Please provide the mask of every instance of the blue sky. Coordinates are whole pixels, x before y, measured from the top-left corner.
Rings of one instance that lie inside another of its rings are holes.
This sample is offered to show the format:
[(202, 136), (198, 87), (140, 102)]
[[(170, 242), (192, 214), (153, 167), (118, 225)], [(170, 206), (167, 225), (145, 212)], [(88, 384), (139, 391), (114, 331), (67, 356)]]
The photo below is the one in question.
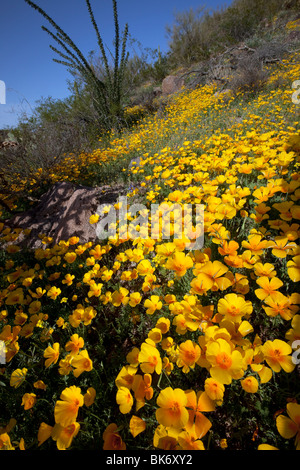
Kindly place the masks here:
[[(55, 43), (47, 33), (40, 29), (42, 25), (49, 26), (46, 20), (23, 0), (9, 0), (0, 2), (0, 80), (4, 81), (6, 86), (6, 104), (0, 104), (0, 129), (15, 125), (22, 112), (29, 113), (34, 107), (37, 100), (51, 96), (56, 99), (63, 99), (69, 95), (67, 80), (71, 78), (66, 68), (51, 59), (56, 55), (48, 46)], [(140, 42), (144, 48), (148, 47), (154, 49), (159, 47), (163, 53), (168, 50), (168, 41), (166, 35), (166, 25), (173, 23), (174, 11), (183, 11), (202, 6), (212, 9), (230, 4), (232, 0), (118, 0), (118, 8), (119, 20), (121, 31), (127, 21), (131, 36)], [(86, 54), (93, 49), (97, 51), (97, 42), (94, 31), (91, 25), (85, 1), (81, 0), (34, 0), (38, 5), (43, 8), (72, 39), (82, 52)], [(91, 0), (91, 4), (104, 42), (111, 48), (114, 34), (112, 0)]]

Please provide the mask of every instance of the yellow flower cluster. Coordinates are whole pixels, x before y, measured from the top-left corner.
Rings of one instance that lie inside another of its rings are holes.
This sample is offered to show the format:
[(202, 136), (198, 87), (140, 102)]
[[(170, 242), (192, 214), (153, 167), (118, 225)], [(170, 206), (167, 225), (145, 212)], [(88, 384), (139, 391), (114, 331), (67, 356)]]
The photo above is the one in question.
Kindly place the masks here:
[(286, 28), (290, 30), (296, 30), (300, 28), (300, 23), (298, 18), (297, 20), (291, 21), (290, 21), (286, 24)]

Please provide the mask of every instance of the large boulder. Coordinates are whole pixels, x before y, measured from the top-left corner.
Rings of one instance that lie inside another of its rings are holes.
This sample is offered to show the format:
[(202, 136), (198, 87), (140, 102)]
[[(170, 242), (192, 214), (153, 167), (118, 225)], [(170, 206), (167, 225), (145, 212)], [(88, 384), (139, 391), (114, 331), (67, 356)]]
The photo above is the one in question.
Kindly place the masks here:
[(30, 229), (30, 233), (27, 237), (23, 231), (15, 243), (34, 249), (42, 246), (41, 239), (38, 235), (44, 234), (53, 239), (53, 244), (57, 243), (61, 240), (67, 240), (73, 236), (79, 236), (79, 243), (85, 243), (89, 241), (95, 241), (97, 237), (96, 230), (96, 225), (89, 222), (90, 216), (96, 212), (100, 204), (114, 204), (120, 195), (124, 191), (124, 187), (116, 186), (112, 188), (109, 186), (105, 186), (93, 188), (84, 186), (80, 186), (67, 182), (58, 182), (53, 185), (41, 198), (38, 204), (27, 211), (15, 215), (5, 222), (5, 226), (12, 228)]
[(170, 75), (166, 77), (163, 79), (161, 87), (162, 93), (163, 95), (167, 95), (175, 93), (181, 90), (184, 85), (184, 79), (180, 77), (174, 75)]

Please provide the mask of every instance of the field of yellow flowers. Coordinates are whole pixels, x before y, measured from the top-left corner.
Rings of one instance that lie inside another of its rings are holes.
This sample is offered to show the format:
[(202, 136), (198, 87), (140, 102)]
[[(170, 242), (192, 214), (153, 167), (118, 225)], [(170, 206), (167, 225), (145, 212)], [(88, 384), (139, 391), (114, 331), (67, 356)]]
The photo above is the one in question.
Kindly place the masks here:
[[(0, 333), (2, 361), (0, 372), (0, 448), (34, 450), (76, 449), (83, 450), (215, 450), (300, 449), (300, 315), (299, 308), (300, 254), (298, 241), (300, 235), (299, 106), (292, 102), (292, 83), (300, 77), (299, 54), (295, 53), (274, 68), (265, 87), (255, 96), (244, 93), (224, 98), (208, 85), (180, 93), (172, 98), (162, 117), (147, 116), (121, 137), (112, 136), (109, 144), (89, 154), (68, 157), (48, 174), (52, 183), (63, 180), (92, 183), (101, 172), (117, 171), (133, 184), (128, 191), (128, 203), (141, 202), (150, 208), (153, 203), (167, 203), (173, 222), (169, 240), (161, 233), (156, 237), (124, 238), (119, 236), (94, 243), (80, 244), (76, 235), (53, 246), (49, 237), (43, 236), (44, 248), (29, 252), (18, 247), (18, 230), (10, 230), (1, 225)], [(173, 237), (178, 219), (175, 206), (204, 204), (204, 245), (200, 250), (186, 250), (186, 240)], [(15, 205), (19, 189), (32, 187), (40, 177), (39, 172), (28, 181), (14, 180)], [(132, 158), (140, 159), (128, 170), (127, 162)], [(90, 224), (98, 221), (96, 215), (91, 217)]]

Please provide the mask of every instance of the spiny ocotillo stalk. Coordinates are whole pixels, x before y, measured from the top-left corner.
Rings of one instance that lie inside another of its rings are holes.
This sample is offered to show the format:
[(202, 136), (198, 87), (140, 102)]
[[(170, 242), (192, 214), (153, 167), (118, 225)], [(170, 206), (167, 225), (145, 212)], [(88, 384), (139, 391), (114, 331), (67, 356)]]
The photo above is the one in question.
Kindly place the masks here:
[(94, 105), (99, 117), (99, 124), (108, 127), (114, 126), (121, 116), (122, 108), (121, 104), (122, 96), (122, 83), (124, 76), (124, 72), (128, 58), (128, 54), (126, 54), (126, 45), (128, 34), (128, 26), (126, 23), (123, 35), (120, 60), (120, 38), (118, 17), (116, 0), (112, 0), (113, 5), (115, 32), (115, 37), (114, 66), (110, 67), (104, 46), (94, 14), (91, 5), (90, 0), (85, 0), (92, 24), (95, 30), (102, 61), (104, 65), (105, 74), (103, 81), (97, 77), (93, 68), (88, 62), (83, 54), (70, 37), (43, 9), (30, 0), (25, 0), (30, 6), (41, 14), (50, 24), (56, 30), (56, 34), (44, 26), (41, 28), (50, 35), (63, 50), (63, 52), (52, 45), (49, 46), (61, 59), (52, 59), (56, 62), (66, 66), (71, 70), (76, 71), (82, 78), (91, 93)]

